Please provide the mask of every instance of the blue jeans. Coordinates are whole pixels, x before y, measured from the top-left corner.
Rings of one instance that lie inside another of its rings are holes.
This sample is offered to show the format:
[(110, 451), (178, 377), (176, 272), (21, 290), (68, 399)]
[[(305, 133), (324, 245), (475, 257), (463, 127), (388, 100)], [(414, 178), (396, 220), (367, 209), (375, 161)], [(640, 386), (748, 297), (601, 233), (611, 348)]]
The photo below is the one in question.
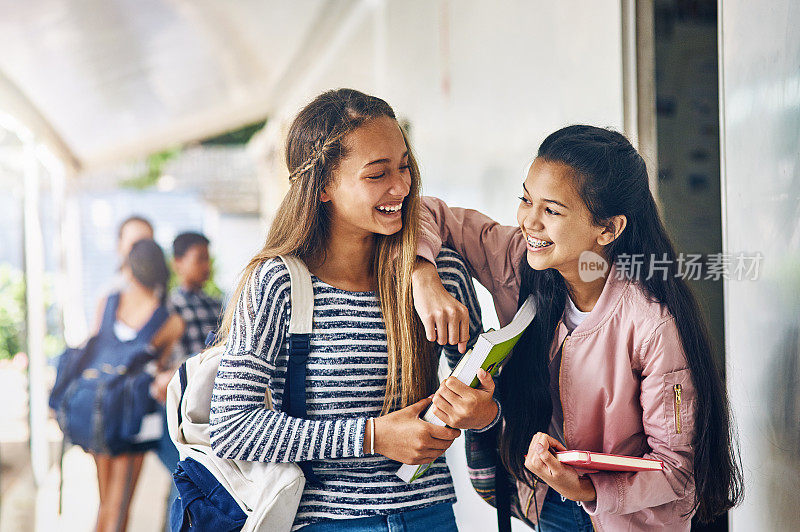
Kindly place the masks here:
[(574, 501), (567, 499), (562, 500), (561, 495), (555, 490), (551, 488), (547, 493), (540, 517), (538, 532), (592, 532), (594, 529), (588, 514)]
[(326, 520), (303, 527), (299, 532), (457, 532), (457, 528), (452, 503), (441, 503), (426, 508), (389, 515), (384, 515), (352, 519), (341, 519)]
[(158, 457), (162, 463), (171, 475), (177, 466), (179, 459), (179, 454), (169, 435), (167, 426), (166, 413), (162, 407), (162, 414), (163, 432), (161, 437), (155, 450)]

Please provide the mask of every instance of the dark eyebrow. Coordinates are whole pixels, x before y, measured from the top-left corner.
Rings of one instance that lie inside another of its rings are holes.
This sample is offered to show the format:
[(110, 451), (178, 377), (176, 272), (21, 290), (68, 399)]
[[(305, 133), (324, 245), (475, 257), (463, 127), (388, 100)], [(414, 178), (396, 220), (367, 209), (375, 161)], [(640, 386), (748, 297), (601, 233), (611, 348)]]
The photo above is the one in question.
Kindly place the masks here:
[(555, 200), (543, 198), (543, 201), (549, 203), (555, 204), (559, 206), (569, 210), (569, 207), (568, 207), (562, 203)]
[[(569, 207), (568, 207), (562, 203), (556, 200), (543, 198), (542, 201), (554, 204), (569, 210)], [(523, 188), (526, 193), (530, 196), (530, 193), (527, 189), (524, 183), (522, 184)]]
[[(381, 158), (383, 159), (378, 159), (365, 164), (363, 167), (364, 168), (374, 165), (379, 164), (391, 163), (390, 159), (386, 158)], [(402, 159), (408, 156), (408, 151), (407, 151), (402, 154), (401, 159)]]

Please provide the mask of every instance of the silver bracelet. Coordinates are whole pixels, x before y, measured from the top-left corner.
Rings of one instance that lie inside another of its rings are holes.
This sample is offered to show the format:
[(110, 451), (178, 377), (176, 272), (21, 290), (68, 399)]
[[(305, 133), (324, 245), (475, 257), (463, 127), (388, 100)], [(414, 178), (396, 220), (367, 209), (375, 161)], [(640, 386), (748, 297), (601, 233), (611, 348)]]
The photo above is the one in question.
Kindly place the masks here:
[(375, 418), (370, 418), (371, 429), (370, 446), (370, 454), (375, 454), (374, 446), (375, 434)]

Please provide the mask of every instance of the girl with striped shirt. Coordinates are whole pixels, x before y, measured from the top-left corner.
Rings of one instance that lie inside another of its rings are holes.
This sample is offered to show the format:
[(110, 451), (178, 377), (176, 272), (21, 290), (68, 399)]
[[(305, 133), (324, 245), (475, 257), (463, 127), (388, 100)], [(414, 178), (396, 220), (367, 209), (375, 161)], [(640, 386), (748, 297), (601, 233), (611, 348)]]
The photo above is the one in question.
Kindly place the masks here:
[[(300, 112), (289, 130), (286, 154), (291, 183), (262, 250), (248, 263), (219, 333), (226, 349), (215, 384), (211, 405), (211, 446), (223, 458), (257, 461), (310, 463), (317, 479), (307, 482), (293, 528), (308, 532), (370, 530), (455, 530), (453, 485), (443, 454), (460, 432), (419, 420), (437, 386), (438, 349), (426, 340), (424, 329), (413, 313), (410, 280), (416, 253), (420, 176), (408, 143), (391, 108), (382, 100), (346, 88), (321, 94)], [(277, 255), (298, 255), (310, 268), (314, 293), (313, 329), (306, 367), (306, 418), (293, 418), (280, 411), (288, 363), (287, 330), (291, 309), (289, 272)], [(436, 262), (449, 292), (470, 308), (470, 338), (479, 333), (480, 317), (470, 276), (459, 256), (445, 249)], [(467, 426), (478, 429), (490, 426), (499, 418), (490, 377), (479, 389), (464, 391), (471, 403)], [(407, 485), (394, 474), (401, 463), (419, 464), (435, 462), (421, 479)], [(271, 393), (275, 411), (263, 406), (267, 387)], [(453, 366), (459, 353), (449, 352), (448, 361)]]

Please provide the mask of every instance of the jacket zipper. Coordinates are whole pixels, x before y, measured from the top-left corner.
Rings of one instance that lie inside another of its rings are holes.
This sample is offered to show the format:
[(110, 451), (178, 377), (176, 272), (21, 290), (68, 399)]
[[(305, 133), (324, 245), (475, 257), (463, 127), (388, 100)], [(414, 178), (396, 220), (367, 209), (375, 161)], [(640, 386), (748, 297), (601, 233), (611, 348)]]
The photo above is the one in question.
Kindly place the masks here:
[[(537, 486), (537, 481), (538, 480), (534, 479), (533, 489), (528, 497), (524, 511), (524, 516), (529, 519), (528, 514), (532, 500), (533, 500), (533, 496)], [(538, 527), (538, 523), (536, 523), (537, 525)]]
[(558, 381), (559, 379), (559, 400), (561, 401), (562, 411), (562, 433), (565, 446), (569, 449), (567, 442), (566, 429), (566, 416), (564, 413), (564, 403), (562, 395), (563, 391), (562, 380), (564, 359), (565, 353), (563, 352), (570, 334), (568, 334), (562, 342), (559, 348), (560, 353), (559, 372)]
[[(562, 342), (559, 348), (561, 352), (561, 358), (559, 366), (559, 399), (561, 400), (562, 408), (562, 432), (566, 448), (569, 449), (569, 445), (567, 441), (566, 426), (566, 416), (564, 412), (564, 402), (562, 397), (563, 389), (562, 382), (563, 366), (565, 355), (564, 349), (570, 334), (567, 335)], [(589, 516), (593, 531), (597, 531), (600, 529), (596, 524), (593, 516)]]
[(675, 417), (676, 433), (679, 434), (681, 433), (680, 409), (682, 402), (682, 395), (681, 397), (682, 388), (681, 384), (675, 384), (673, 387), (674, 392), (675, 412)]

